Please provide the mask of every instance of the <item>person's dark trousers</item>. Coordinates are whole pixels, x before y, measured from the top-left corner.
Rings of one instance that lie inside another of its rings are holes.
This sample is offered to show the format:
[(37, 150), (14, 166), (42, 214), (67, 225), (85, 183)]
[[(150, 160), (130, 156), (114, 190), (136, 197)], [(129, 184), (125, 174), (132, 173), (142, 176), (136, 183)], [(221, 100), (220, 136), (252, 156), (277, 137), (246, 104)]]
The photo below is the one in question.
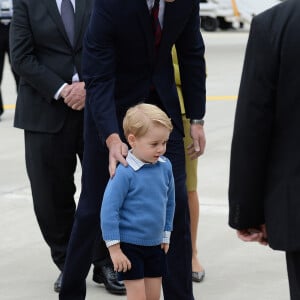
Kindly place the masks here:
[[(3, 76), (3, 72), (5, 59), (5, 54), (7, 54), (9, 58), (9, 24), (5, 25), (0, 22), (0, 115), (3, 113), (4, 109), (2, 96), (1, 91), (1, 85)], [(19, 80), (19, 76), (12, 70), (13, 75), (15, 79), (16, 85), (17, 86), (18, 86)]]
[(288, 275), (289, 282), (290, 294), (291, 300), (299, 300), (300, 298), (300, 251), (296, 251), (298, 252), (286, 252), (286, 256)]
[[(169, 158), (172, 164), (175, 183), (175, 192), (176, 206), (173, 225), (173, 230), (171, 235), (170, 246), (167, 258), (168, 271), (162, 282), (163, 285), (164, 299), (167, 300), (179, 299), (190, 300), (194, 299), (193, 294), (192, 277), (192, 268), (191, 264), (192, 258), (192, 253), (190, 229), (189, 214), (187, 203), (187, 194), (185, 182), (186, 182), (184, 149), (183, 140), (172, 140), (172, 134), (167, 145), (167, 151), (165, 156)], [(173, 131), (176, 136), (176, 127)]]
[[(163, 286), (164, 298), (166, 300), (180, 299), (185, 300), (190, 300), (194, 299), (193, 295), (192, 276), (192, 265), (191, 267), (192, 254), (189, 212), (186, 185), (185, 160), (185, 156), (183, 140), (183, 135), (173, 123), (174, 127), (167, 145), (167, 149), (165, 156), (169, 158), (172, 164), (175, 183), (175, 192), (176, 206), (173, 224), (173, 230), (171, 235), (170, 248), (168, 252), (167, 259), (168, 271), (164, 277), (162, 282)], [(152, 89), (149, 98), (144, 101), (158, 106), (164, 110), (163, 106), (156, 91)]]
[(35, 214), (43, 236), (51, 250), (51, 255), (54, 262), (61, 271), (63, 270), (67, 247), (73, 223), (76, 206), (74, 196), (76, 188), (74, 182), (74, 174), (76, 169), (77, 159), (77, 155), (82, 161), (83, 151), (83, 113), (69, 109), (64, 126), (58, 133), (44, 133), (25, 131), (25, 150), (27, 171), (30, 181), (32, 193)]
[[(96, 240), (101, 232), (100, 227), (100, 210), (103, 193), (109, 178), (108, 167), (108, 152), (106, 147), (104, 146), (94, 125), (88, 103), (86, 101), (84, 128), (84, 140), (85, 146), (82, 167), (82, 189), (78, 205), (75, 216), (74, 224), (69, 244), (62, 283), (62, 287), (59, 295), (59, 299), (77, 300), (81, 299), (85, 299), (86, 291), (85, 280), (88, 274), (91, 265), (94, 252), (94, 244)], [(104, 260), (109, 258), (109, 253), (106, 247), (105, 243), (98, 243), (99, 247), (98, 252), (98, 260)]]
[[(71, 236), (65, 266), (61, 292), (59, 298), (61, 300), (85, 300), (86, 290), (85, 280), (88, 274), (92, 260), (93, 246), (96, 236), (100, 230), (100, 222), (99, 217), (102, 198), (105, 187), (109, 178), (108, 169), (108, 153), (106, 148), (103, 144), (95, 126), (92, 120), (93, 118), (87, 102), (85, 110), (85, 148), (83, 162), (82, 190)], [(175, 128), (167, 146), (167, 151), (166, 156), (172, 161), (175, 180), (176, 200), (176, 209), (174, 223), (174, 231), (172, 232), (170, 248), (167, 259), (169, 271), (167, 275), (163, 280), (164, 300), (190, 300), (194, 299), (193, 295), (192, 282), (191, 256), (192, 252), (190, 234), (188, 206), (186, 189), (185, 184), (185, 162), (183, 141), (181, 135)], [(109, 255), (107, 249), (102, 248), (102, 256)]]

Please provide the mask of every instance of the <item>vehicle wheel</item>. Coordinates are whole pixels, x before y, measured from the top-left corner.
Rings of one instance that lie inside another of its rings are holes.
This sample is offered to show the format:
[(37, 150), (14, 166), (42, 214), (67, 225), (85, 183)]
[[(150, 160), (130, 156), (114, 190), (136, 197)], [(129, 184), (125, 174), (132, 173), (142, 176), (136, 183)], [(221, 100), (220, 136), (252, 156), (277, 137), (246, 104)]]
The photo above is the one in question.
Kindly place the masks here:
[(232, 23), (233, 22), (228, 22), (222, 17), (218, 17), (218, 20), (220, 29), (225, 30), (227, 30), (233, 28)]
[(216, 18), (208, 17), (201, 17), (201, 26), (204, 30), (212, 32), (212, 31), (216, 31), (218, 27), (218, 20)]

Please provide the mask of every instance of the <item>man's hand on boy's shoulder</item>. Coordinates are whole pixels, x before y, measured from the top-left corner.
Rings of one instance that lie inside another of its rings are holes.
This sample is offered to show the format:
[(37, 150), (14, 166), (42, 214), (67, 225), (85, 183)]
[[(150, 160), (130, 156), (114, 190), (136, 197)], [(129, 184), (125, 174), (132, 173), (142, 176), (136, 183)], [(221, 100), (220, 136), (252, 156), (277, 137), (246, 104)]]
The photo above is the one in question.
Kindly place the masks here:
[(112, 133), (106, 140), (106, 144), (109, 150), (109, 171), (111, 179), (115, 174), (117, 163), (119, 162), (125, 166), (129, 165), (128, 164), (125, 158), (127, 158), (126, 157), (128, 153), (128, 145), (123, 142), (122, 141), (117, 133)]

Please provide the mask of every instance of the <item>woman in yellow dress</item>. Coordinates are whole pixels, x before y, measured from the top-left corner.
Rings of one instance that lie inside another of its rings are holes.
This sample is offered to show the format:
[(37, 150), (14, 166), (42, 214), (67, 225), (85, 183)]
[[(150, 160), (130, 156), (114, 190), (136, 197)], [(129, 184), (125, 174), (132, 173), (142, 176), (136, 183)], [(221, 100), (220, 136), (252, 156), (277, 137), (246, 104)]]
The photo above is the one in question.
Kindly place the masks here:
[(197, 173), (198, 159), (191, 160), (187, 152), (188, 146), (192, 144), (192, 140), (190, 136), (190, 124), (189, 119), (186, 118), (184, 106), (184, 102), (181, 88), (181, 84), (177, 56), (175, 46), (172, 50), (172, 55), (175, 77), (178, 95), (179, 97), (183, 123), (185, 136), (184, 141), (185, 150), (186, 170), (186, 183), (188, 194), (188, 200), (189, 204), (191, 232), (192, 250), (192, 278), (194, 282), (200, 282), (204, 279), (205, 275), (205, 271), (200, 262), (197, 255), (197, 233), (199, 218), (200, 211), (199, 200), (197, 190)]

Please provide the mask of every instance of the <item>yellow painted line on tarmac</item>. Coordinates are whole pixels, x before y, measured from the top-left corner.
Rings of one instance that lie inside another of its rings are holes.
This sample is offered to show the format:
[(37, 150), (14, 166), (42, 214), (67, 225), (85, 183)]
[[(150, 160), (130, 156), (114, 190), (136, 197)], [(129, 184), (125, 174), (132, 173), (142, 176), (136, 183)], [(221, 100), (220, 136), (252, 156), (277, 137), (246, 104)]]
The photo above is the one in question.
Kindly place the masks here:
[(15, 109), (15, 104), (7, 104), (5, 105), (4, 106), (5, 111), (6, 110)]
[[(207, 101), (233, 101), (237, 99), (237, 96), (207, 96)], [(15, 109), (15, 104), (6, 104), (5, 106), (4, 104), (4, 109), (6, 110), (10, 110)]]
[(208, 96), (206, 97), (207, 101), (233, 101), (237, 100), (237, 96)]

